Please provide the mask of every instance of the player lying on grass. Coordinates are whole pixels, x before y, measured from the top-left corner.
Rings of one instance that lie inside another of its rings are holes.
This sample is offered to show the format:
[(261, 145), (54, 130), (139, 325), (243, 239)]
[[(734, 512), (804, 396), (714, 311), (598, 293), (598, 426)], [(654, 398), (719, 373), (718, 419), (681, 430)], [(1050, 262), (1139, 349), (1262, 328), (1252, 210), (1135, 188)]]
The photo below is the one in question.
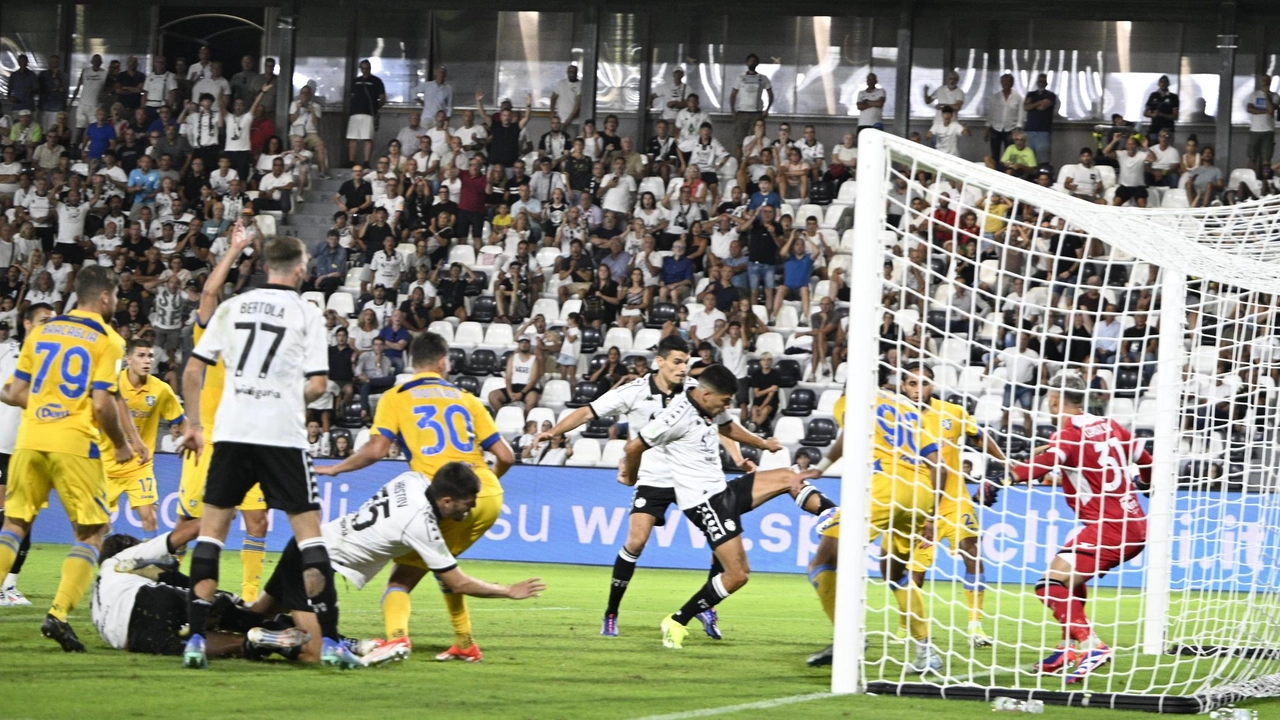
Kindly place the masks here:
[(816, 469), (800, 474), (787, 469), (748, 473), (727, 483), (719, 458), (720, 435), (763, 450), (776, 451), (782, 448), (775, 438), (763, 439), (734, 422), (726, 410), (737, 390), (737, 377), (723, 365), (711, 365), (698, 377), (698, 384), (680, 395), (625, 445), (625, 484), (635, 485), (644, 454), (659, 453), (672, 469), (676, 503), (692, 524), (702, 530), (723, 570), (713, 577), (677, 612), (662, 620), (663, 645), (678, 650), (688, 633), (686, 626), (691, 619), (715, 606), (748, 582), (749, 567), (743, 542), (741, 516), (779, 495), (791, 493), (799, 506), (815, 514), (835, 505), (805, 481), (820, 475)]
[[(445, 518), (460, 523), (475, 506), (482, 483), (471, 467), (461, 461), (444, 464), (431, 480), (414, 471), (400, 474), (354, 512), (324, 524), (321, 529), (335, 572), (345, 577), (359, 589), (395, 559), (414, 553), (451, 593), (476, 597), (522, 599), (539, 596), (546, 586), (536, 577), (509, 586), (489, 583), (463, 573), (448, 548), (438, 523)], [(320, 659), (319, 626), (300, 584), (301, 555), (291, 540), (258, 601), (250, 609), (263, 614), (290, 611), (298, 626), (317, 638), (303, 649), (302, 660)], [(364, 663), (370, 666), (403, 659), (411, 653), (408, 638), (394, 638), (363, 656)]]
[(1152, 458), (1138, 440), (1116, 421), (1085, 413), (1086, 385), (1078, 375), (1062, 373), (1050, 380), (1048, 396), (1050, 411), (1058, 421), (1059, 428), (1049, 439), (1048, 448), (1014, 469), (1014, 479), (1022, 482), (1037, 479), (1056, 469), (1065, 471), (1067, 480), (1061, 484), (1068, 504), (1084, 525), (1059, 551), (1034, 591), (1063, 627), (1063, 643), (1033, 669), (1042, 673), (1068, 672), (1067, 683), (1073, 685), (1112, 660), (1114, 652), (1095, 634), (1085, 611), (1088, 581), (1103, 575), (1140, 554), (1146, 545), (1147, 520), (1135, 494), (1135, 477), (1149, 487)]
[[(189, 579), (179, 571), (169, 533), (144, 542), (133, 536), (121, 534), (109, 535), (103, 543), (99, 573), (94, 586), (91, 603), (92, 620), (102, 639), (113, 648), (138, 653), (181, 656), (186, 644), (187, 607), (189, 600)], [(218, 594), (206, 637), (208, 655), (215, 657), (242, 657), (259, 660), (276, 651), (288, 659), (298, 659), (299, 650), (310, 639), (306, 632), (279, 624), (262, 615), (242, 608), (228, 594)]]

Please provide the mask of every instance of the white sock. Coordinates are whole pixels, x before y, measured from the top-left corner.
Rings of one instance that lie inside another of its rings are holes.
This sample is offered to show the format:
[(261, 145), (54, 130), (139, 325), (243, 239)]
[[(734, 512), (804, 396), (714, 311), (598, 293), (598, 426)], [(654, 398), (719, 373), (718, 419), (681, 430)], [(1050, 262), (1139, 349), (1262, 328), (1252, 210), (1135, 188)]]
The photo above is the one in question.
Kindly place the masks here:
[(15, 589), (18, 577), (18, 576), (10, 572), (6, 577), (3, 587), (5, 589)]
[(1096, 634), (1091, 634), (1089, 638), (1078, 643), (1077, 649), (1082, 652), (1088, 652), (1103, 646), (1104, 644)]

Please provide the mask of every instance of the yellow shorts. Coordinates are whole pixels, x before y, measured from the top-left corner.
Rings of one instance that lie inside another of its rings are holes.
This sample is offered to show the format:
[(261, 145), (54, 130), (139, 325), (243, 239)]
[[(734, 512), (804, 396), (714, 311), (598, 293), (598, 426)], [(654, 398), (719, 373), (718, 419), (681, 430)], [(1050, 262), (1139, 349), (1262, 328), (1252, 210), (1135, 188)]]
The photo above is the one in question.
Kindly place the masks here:
[(10, 458), (5, 512), (7, 516), (28, 522), (34, 519), (47, 500), (51, 490), (56, 490), (70, 520), (81, 525), (101, 525), (110, 521), (106, 497), (106, 475), (100, 459), (26, 449), (17, 449)]
[(827, 521), (824, 525), (819, 526), (819, 535), (822, 537), (827, 537), (839, 540), (840, 520), (842, 512), (838, 509)]
[(115, 512), (118, 508), (118, 498), (123, 494), (127, 496), (130, 507), (135, 508), (142, 506), (156, 504), (159, 499), (153, 474), (137, 478), (107, 478), (106, 496), (109, 510)]
[(870, 503), (871, 525), (869, 536), (871, 540), (883, 535), (888, 535), (892, 552), (895, 557), (905, 559), (911, 555), (914, 536), (918, 535), (933, 509), (934, 494), (932, 489), (923, 484), (883, 475), (877, 475), (873, 477)]
[(937, 545), (944, 541), (949, 542), (951, 553), (956, 554), (960, 543), (965, 540), (978, 537), (980, 531), (975, 508), (967, 498), (955, 501), (945, 497), (935, 520), (935, 541), (924, 547), (916, 546), (909, 566), (912, 572), (925, 572), (935, 563)]
[[(493, 525), (501, 513), (503, 501), (503, 494), (480, 495), (475, 506), (462, 521), (441, 520), (440, 525), (442, 534), (450, 551), (455, 557), (459, 556), (484, 535)], [(416, 553), (410, 553), (395, 559), (395, 563), (427, 570), (427, 567)]]
[[(209, 466), (213, 451), (212, 443), (208, 443), (197, 465), (192, 454), (184, 453), (182, 473), (180, 482), (178, 511), (181, 517), (192, 519), (201, 518), (203, 513), (203, 495)], [(237, 508), (242, 511), (267, 510), (265, 497), (259, 485), (255, 484), (250, 489), (244, 500)]]

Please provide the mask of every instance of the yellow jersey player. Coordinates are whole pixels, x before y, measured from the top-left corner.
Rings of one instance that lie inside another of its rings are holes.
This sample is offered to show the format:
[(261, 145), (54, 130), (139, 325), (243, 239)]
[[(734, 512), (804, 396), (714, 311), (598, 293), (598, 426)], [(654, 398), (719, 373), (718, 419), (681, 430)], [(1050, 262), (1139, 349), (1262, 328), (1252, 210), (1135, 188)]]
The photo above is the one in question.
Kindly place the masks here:
[[(185, 422), (182, 405), (169, 385), (151, 374), (155, 351), (149, 342), (136, 338), (128, 342), (125, 358), (126, 367), (118, 377), (119, 392), (140, 435), (150, 445), (157, 437), (160, 419), (182, 426)], [(107, 475), (107, 499), (109, 510), (116, 511), (119, 496), (123, 494), (128, 497), (130, 507), (136, 510), (147, 538), (155, 537), (157, 526), (156, 505), (158, 498), (154, 468), (154, 458), (149, 454), (145, 457), (139, 456), (124, 464), (114, 462), (114, 448), (105, 436), (101, 441), (103, 462)]]
[[(254, 485), (238, 508), (244, 520), (246, 533), (241, 550), (242, 574), (241, 598), (250, 603), (256, 600), (260, 586), (266, 550), (267, 516), (266, 500), (259, 485)], [(192, 452), (184, 454), (179, 494), (178, 521), (171, 538), (174, 547), (183, 548), (199, 534), (200, 520), (203, 514), (203, 498), (208, 470), (212, 458), (213, 448), (211, 443), (199, 459)], [(206, 280), (193, 331), (193, 343), (199, 343), (218, 306), (222, 288), (228, 280), (231, 269), (245, 250), (253, 243), (254, 235), (238, 227), (233, 233), (230, 247)], [(206, 436), (211, 437), (217, 410), (223, 396), (225, 363), (220, 359), (217, 363), (206, 367), (199, 405), (200, 418)]]
[(10, 572), (21, 542), (52, 489), (56, 490), (71, 522), (76, 540), (62, 566), (60, 584), (40, 631), (67, 651), (84, 652), (84, 647), (66, 620), (90, 585), (108, 518), (105, 477), (98, 444), (99, 428), (113, 441), (115, 461), (123, 464), (133, 456), (116, 403), (118, 373), (124, 350), (123, 340), (104, 321), (114, 314), (117, 301), (117, 278), (109, 269), (99, 266), (83, 267), (74, 280), (77, 308), (34, 329), (24, 343), (12, 381), (0, 393), (0, 401), (24, 409), (9, 469), (4, 527), (0, 532), (0, 577)]
[[(415, 377), (385, 393), (376, 409), (370, 441), (338, 465), (316, 467), (316, 474), (331, 476), (363, 468), (387, 457), (394, 442), (409, 460), (410, 469), (431, 478), (443, 466), (454, 461), (470, 465), (482, 483), (473, 509), (460, 521), (441, 519), (441, 531), (450, 552), (457, 557), (486, 533), (501, 513), (503, 491), (498, 479), (514, 462), (514, 452), (498, 432), (493, 419), (478, 398), (444, 380), (449, 372), (448, 343), (438, 334), (426, 332), (413, 339), (410, 349)], [(410, 612), (409, 594), (430, 569), (414, 554), (397, 558), (382, 601), (387, 642), (409, 648), (408, 623)], [(444, 597), (455, 632), (455, 644), (435, 657), (439, 660), (479, 661), (483, 655), (472, 639), (470, 620), (463, 595), (445, 591)], [(483, 455), (486, 450), (496, 457), (495, 467), (490, 470)]]
[(976, 509), (966, 489), (961, 463), (961, 452), (966, 436), (981, 440), (984, 450), (998, 462), (1007, 463), (1006, 458), (993, 438), (983, 433), (964, 407), (932, 396), (933, 371), (927, 364), (919, 361), (907, 364), (903, 392), (923, 409), (922, 416), (925, 431), (939, 440), (941, 459), (947, 476), (937, 507), (934, 541), (919, 544), (913, 553), (910, 566), (913, 582), (922, 587), (925, 572), (933, 565), (937, 545), (945, 540), (950, 544), (951, 551), (959, 554), (965, 565), (963, 581), (969, 613), (968, 633), (973, 647), (989, 647), (991, 643), (982, 626), (984, 580), (978, 539), (980, 531)]

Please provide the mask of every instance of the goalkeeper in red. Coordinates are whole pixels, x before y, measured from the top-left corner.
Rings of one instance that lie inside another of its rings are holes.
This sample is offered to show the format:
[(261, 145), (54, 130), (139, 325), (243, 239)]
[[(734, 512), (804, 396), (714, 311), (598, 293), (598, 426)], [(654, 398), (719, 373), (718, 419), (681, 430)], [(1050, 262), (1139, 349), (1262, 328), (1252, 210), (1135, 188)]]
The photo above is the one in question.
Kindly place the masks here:
[(1047, 449), (1013, 470), (1016, 481), (1036, 479), (1058, 468), (1065, 476), (1062, 485), (1067, 502), (1084, 526), (1060, 549), (1034, 591), (1064, 628), (1063, 644), (1034, 668), (1041, 673), (1068, 672), (1067, 684), (1077, 683), (1112, 660), (1113, 652), (1095, 633), (1085, 612), (1088, 580), (1100, 577), (1141, 553), (1145, 546), (1147, 527), (1145, 515), (1135, 494), (1135, 480), (1139, 475), (1144, 486), (1150, 483), (1151, 456), (1126, 429), (1114, 421), (1084, 412), (1086, 386), (1080, 376), (1063, 374), (1051, 379), (1048, 396), (1050, 411), (1058, 419), (1059, 429), (1050, 437)]

